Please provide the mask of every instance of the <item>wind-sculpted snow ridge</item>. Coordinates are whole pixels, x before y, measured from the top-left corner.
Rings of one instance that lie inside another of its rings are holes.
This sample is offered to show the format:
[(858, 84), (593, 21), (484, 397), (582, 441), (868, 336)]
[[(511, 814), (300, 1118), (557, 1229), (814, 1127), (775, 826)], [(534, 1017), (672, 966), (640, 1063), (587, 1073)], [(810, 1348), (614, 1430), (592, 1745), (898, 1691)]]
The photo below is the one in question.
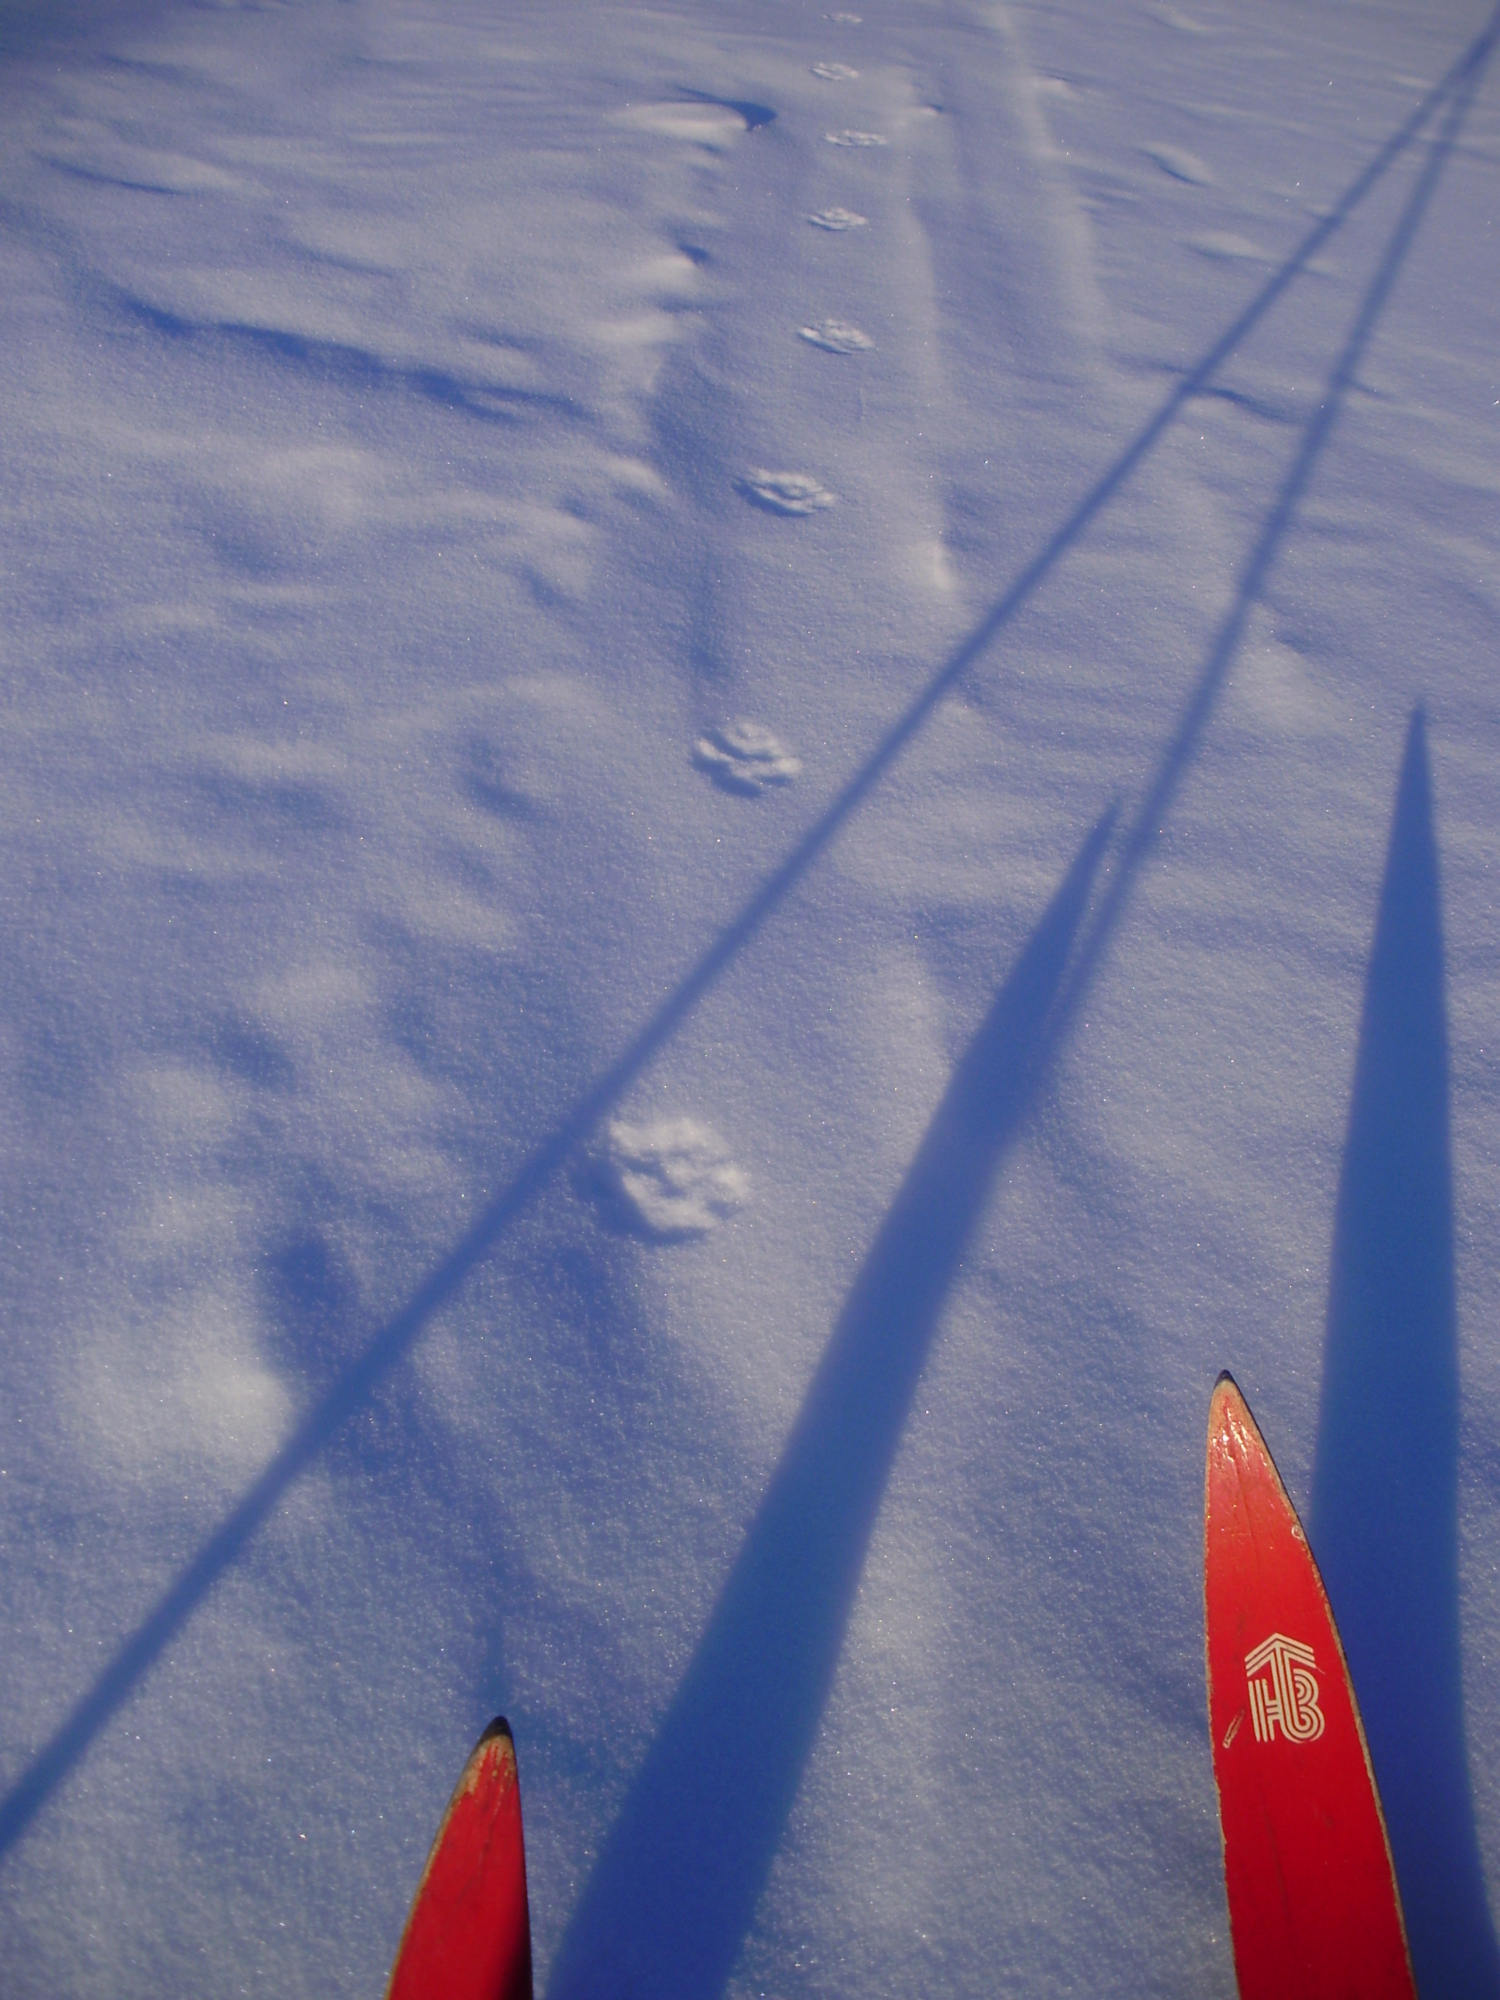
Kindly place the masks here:
[(802, 769), (801, 761), (787, 751), (776, 736), (765, 726), (741, 718), (715, 729), (696, 741), (693, 761), (724, 788), (747, 795), (757, 795), (767, 787), (784, 785), (796, 777)]
[(594, 1159), (601, 1191), (614, 1198), (617, 1213), (649, 1237), (666, 1242), (705, 1235), (738, 1210), (749, 1196), (748, 1177), (733, 1161), (721, 1138), (710, 1127), (685, 1116), (637, 1124), (615, 1119), (609, 1123)]

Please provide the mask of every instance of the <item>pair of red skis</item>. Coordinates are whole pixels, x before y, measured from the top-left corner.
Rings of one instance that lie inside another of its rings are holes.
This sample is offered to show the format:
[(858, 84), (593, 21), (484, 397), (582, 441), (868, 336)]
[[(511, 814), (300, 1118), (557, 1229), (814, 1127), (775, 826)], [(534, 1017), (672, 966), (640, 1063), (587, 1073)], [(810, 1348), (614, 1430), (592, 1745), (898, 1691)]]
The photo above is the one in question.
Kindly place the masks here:
[[(1303, 1529), (1238, 1386), (1225, 1374), (1216, 1386), (1210, 1409), (1205, 1504), (1205, 1592), (1209, 1715), (1235, 1962), (1241, 2000), (1415, 2000), (1415, 1989), (1385, 1827), (1351, 1681), (1329, 1604)], [(519, 1787), (511, 1729), (497, 1718), (474, 1749), (438, 1830), (401, 1943), (385, 2000), (532, 2000), (531, 1952)]]

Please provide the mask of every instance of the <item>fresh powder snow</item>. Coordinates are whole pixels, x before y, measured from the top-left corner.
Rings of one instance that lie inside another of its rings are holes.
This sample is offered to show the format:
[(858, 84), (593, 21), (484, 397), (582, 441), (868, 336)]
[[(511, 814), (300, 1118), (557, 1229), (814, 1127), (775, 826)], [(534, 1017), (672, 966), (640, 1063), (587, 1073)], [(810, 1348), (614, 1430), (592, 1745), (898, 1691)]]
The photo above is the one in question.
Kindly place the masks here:
[(1202, 1478), (1209, 1391), (1232, 1368), (1309, 1523), (1360, 1692), (1425, 1995), (1500, 1991), (1500, 682), (1500, 63), (1484, 1), (866, 0), (854, 11), (784, 0), (17, 0), (0, 10), (3, 1339), (0, 1343), (0, 1985), (9, 2000), (378, 1996), (447, 1791), (491, 1714), (515, 1726), (543, 2000), (943, 2000), (1234, 1993), (1203, 1688)]

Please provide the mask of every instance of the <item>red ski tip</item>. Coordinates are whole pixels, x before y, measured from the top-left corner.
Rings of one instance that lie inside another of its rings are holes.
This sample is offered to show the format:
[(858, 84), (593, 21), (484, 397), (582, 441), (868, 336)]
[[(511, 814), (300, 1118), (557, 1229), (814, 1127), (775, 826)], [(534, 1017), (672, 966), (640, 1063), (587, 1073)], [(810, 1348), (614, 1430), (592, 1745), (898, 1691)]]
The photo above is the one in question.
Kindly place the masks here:
[(499, 1716), (486, 1728), (471, 1754), (438, 1828), (407, 1922), (386, 1992), (386, 2000), (532, 2000), (531, 1950), (519, 1784), (513, 1738), (507, 1721)]
[(1323, 1585), (1296, 1512), (1238, 1386), (1224, 1373), (1214, 1388), (1209, 1415), (1205, 1507), (1205, 1606), (1209, 1720), (1235, 1963), (1241, 2000), (1415, 2000), (1415, 1989), (1384, 1821), (1347, 1665)]

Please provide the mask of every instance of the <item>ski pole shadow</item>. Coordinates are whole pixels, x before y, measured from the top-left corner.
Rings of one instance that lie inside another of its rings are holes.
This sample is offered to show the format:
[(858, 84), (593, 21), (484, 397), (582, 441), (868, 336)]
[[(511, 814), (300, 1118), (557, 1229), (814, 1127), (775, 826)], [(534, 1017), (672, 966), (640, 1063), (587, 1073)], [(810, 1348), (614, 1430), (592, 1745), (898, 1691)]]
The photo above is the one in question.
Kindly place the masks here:
[(1457, 2000), (1500, 1993), (1500, 1960), (1482, 1876), (1465, 1744), (1459, 1613), (1457, 1486), (1459, 1399), (1448, 1053), (1439, 871), (1423, 713), (1411, 719), (1398, 788), (1366, 986), (1336, 1211), (1311, 1515), (1312, 1539), (1344, 1641), (1383, 1801), (1419, 1990)]
[(1499, 6), (1465, 64), (1437, 134), (1398, 219), (1288, 471), (1246, 561), (1232, 603), (1215, 636), (1197, 682), (1153, 778), (1120, 841), (1108, 889), (1090, 923), (1060, 1009), (1057, 1030), (1060, 1034), (1085, 995), (1124, 913), (1136, 879), (1155, 842), (1236, 657), (1251, 612), (1263, 592), (1317, 464), (1346, 401), (1360, 365), (1456, 143), (1500, 31)]
[[(0, 1859), (13, 1846), (225, 1572), (238, 1559), (289, 1489), (411, 1348), (519, 1216), (523, 1214), (753, 940), (920, 732), (935, 708), (963, 679), (1155, 448), (1182, 412), (1450, 99), (1464, 104), (1490, 53), (1500, 21), (1500, 4), (1486, 25), (1222, 334), (1174, 386), (1156, 411), (924, 686), (814, 823), (686, 973), (662, 1007), (521, 1161), (496, 1199), (301, 1418), (287, 1440), (138, 1624), (0, 1801)], [(1239, 634), (1237, 629), (1182, 727), (1175, 751), (1123, 844), (1123, 864), (1069, 987), (1077, 999), (1121, 914), (1129, 878), (1149, 848), (1156, 824), (1205, 719)], [(1290, 513), (1290, 506), (1267, 547), (1262, 570)]]
[(1112, 812), (1093, 828), (956, 1069), (905, 1179), (856, 1278), (763, 1499), (692, 1661), (612, 1828), (562, 1943), (549, 1988), (551, 2000), (671, 1992), (680, 2000), (713, 2000), (731, 1971), (780, 1841), (830, 1687), (884, 1489), (948, 1291), (1001, 1159), (1019, 1132), (1045, 1056), (1048, 1019), (1111, 827)]

